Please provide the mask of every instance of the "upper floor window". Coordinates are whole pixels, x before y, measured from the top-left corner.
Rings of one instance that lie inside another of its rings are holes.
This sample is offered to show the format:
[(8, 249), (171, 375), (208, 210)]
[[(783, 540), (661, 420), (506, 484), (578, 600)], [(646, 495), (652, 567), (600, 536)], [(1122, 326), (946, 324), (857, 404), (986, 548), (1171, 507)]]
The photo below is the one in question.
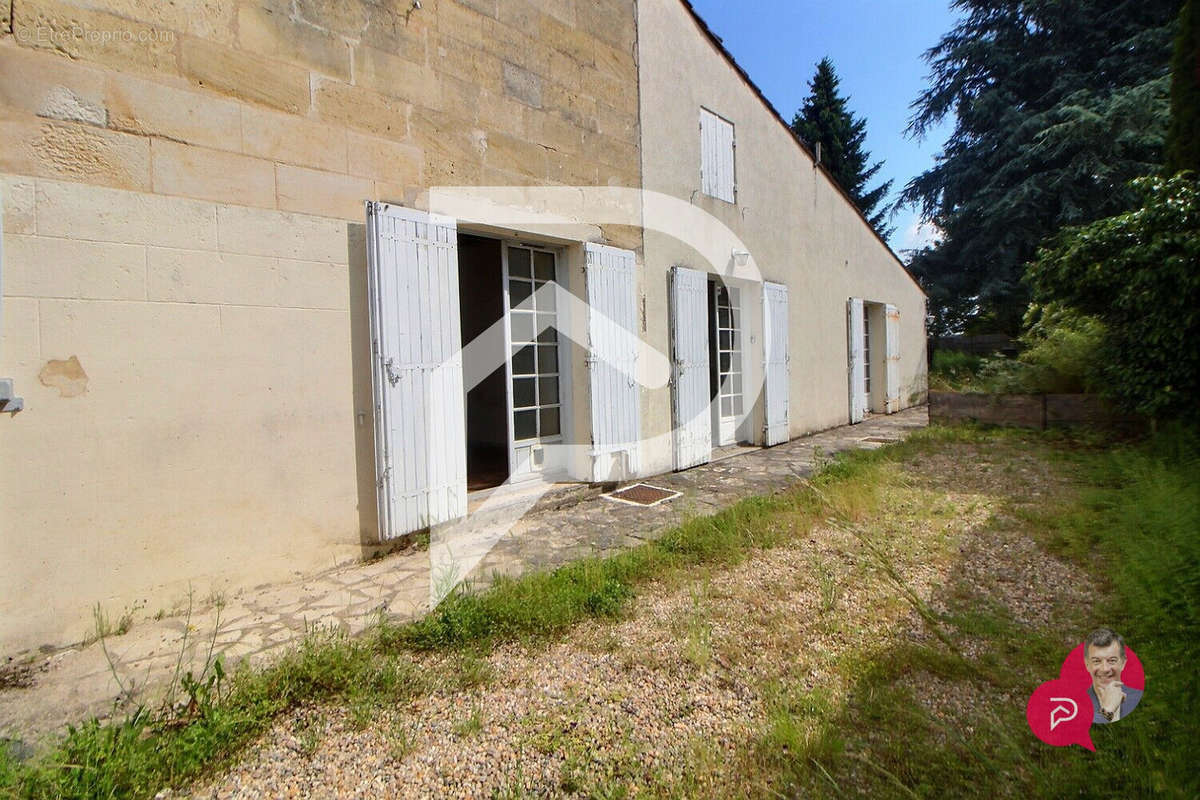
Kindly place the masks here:
[(701, 145), (701, 191), (705, 194), (730, 203), (736, 203), (735, 161), (734, 156), (735, 147), (734, 124), (705, 109), (701, 108), (700, 115)]

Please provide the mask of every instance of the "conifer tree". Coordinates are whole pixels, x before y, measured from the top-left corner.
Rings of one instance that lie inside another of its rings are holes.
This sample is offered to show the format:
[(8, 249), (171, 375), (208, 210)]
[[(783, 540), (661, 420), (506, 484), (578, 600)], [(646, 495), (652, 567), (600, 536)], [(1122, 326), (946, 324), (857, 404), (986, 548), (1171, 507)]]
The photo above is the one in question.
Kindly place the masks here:
[(1172, 174), (1184, 170), (1192, 170), (1200, 179), (1200, 1), (1186, 0), (1180, 12), (1172, 66), (1171, 95), (1171, 120), (1167, 142), (1167, 173)]
[(790, 128), (814, 150), (817, 144), (821, 144), (821, 162), (850, 196), (874, 229), (886, 240), (892, 231), (884, 225), (889, 209), (876, 210), (889, 191), (892, 180), (867, 190), (867, 185), (883, 166), (882, 160), (869, 166), (870, 153), (863, 149), (866, 136), (866, 120), (856, 117), (847, 107), (848, 99), (839, 93), (839, 79), (831, 61), (827, 56), (817, 65), (815, 74), (809, 84), (810, 93), (795, 116)]
[[(1138, 202), (1128, 182), (1161, 171), (1169, 113), (1168, 71), (1178, 0), (954, 0), (962, 20), (925, 55), (932, 71), (930, 87), (915, 101), (910, 132), (919, 137), (949, 115), (956, 126), (933, 167), (908, 183), (900, 199), (915, 206), (944, 233), (940, 244), (914, 258), (909, 266), (930, 294), (932, 312), (949, 320), (967, 320), (966, 328), (1018, 333), (1030, 293), (1021, 276), (1043, 240), (1066, 225), (1081, 225), (1128, 210)], [(935, 296), (949, 305), (935, 308)]]

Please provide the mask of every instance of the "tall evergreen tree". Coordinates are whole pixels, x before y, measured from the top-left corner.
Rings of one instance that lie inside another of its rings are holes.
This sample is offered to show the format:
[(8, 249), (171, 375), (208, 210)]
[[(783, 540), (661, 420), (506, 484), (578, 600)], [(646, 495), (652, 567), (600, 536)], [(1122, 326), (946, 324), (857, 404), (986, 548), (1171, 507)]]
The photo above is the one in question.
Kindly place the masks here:
[(1192, 170), (1200, 178), (1200, 0), (1186, 0), (1180, 12), (1177, 35), (1172, 63), (1171, 95), (1171, 120), (1167, 143), (1167, 174), (1173, 174), (1182, 170)]
[(827, 56), (817, 65), (815, 74), (809, 84), (810, 93), (793, 119), (791, 129), (812, 148), (820, 142), (822, 163), (851, 197), (874, 229), (886, 240), (892, 230), (885, 225), (889, 209), (876, 210), (890, 190), (893, 181), (888, 181), (868, 190), (867, 185), (883, 166), (883, 160), (868, 166), (871, 154), (863, 148), (866, 136), (866, 120), (856, 117), (847, 107), (848, 99), (838, 92), (839, 80), (831, 60)]
[(955, 0), (964, 18), (925, 55), (932, 69), (932, 85), (915, 102), (910, 132), (919, 136), (951, 114), (957, 125), (933, 167), (906, 185), (901, 201), (914, 204), (945, 234), (939, 246), (916, 256), (910, 266), (925, 286), (950, 289), (930, 292), (935, 318), (972, 320), (975, 326), (1016, 333), (1028, 300), (1028, 289), (1021, 281), (1024, 265), (1033, 258), (1040, 241), (1065, 225), (1078, 225), (1128, 210), (1137, 200), (1127, 187), (1130, 179), (1159, 171), (1168, 118), (1167, 79), (1171, 37), (1178, 0)]

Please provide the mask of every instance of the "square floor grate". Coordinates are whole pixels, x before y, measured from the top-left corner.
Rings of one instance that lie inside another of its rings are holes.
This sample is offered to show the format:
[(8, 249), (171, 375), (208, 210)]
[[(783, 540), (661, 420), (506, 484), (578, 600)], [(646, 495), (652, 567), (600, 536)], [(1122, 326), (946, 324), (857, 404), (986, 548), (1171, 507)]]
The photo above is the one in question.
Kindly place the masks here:
[(612, 492), (603, 496), (609, 499), (624, 503), (643, 506), (653, 506), (679, 496), (680, 492), (661, 488), (642, 483), (638, 483), (620, 490)]

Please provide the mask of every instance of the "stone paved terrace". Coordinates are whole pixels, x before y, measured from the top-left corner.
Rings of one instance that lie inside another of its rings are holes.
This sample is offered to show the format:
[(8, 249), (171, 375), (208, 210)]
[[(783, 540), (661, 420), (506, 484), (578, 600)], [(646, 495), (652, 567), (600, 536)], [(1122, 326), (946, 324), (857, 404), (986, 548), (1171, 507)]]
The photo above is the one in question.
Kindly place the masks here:
[(819, 457), (854, 448), (875, 448), (929, 424), (926, 406), (887, 416), (875, 416), (858, 425), (835, 428), (768, 449), (738, 448), (718, 452), (712, 464), (645, 480), (652, 485), (681, 492), (682, 496), (652, 507), (618, 504), (585, 487), (563, 485), (546, 492), (519, 490), (484, 502), (474, 498), (469, 520), (432, 532), (430, 551), (410, 549), (373, 562), (344, 566), (290, 583), (260, 587), (226, 599), (221, 610), (197, 599), (193, 613), (136, 622), (126, 634), (51, 654), (24, 666), (7, 665), (0, 687), (0, 740), (15, 740), (22, 749), (32, 748), (40, 738), (94, 715), (102, 718), (144, 704), (158, 704), (181, 659), (184, 670), (202, 665), (212, 642), (214, 654), (223, 652), (227, 666), (247, 657), (255, 664), (295, 644), (314, 626), (338, 626), (354, 634), (369, 626), (382, 611), (400, 619), (411, 619), (430, 608), (431, 564), (444, 549), (438, 543), (473, 542), (479, 554), (473, 559), (459, 547), (453, 567), (463, 573), (463, 564), (477, 564), (466, 574), (477, 583), (496, 573), (516, 574), (528, 569), (558, 565), (582, 556), (619, 550), (656, 537), (688, 516), (711, 514), (749, 495), (772, 493), (810, 475)]

